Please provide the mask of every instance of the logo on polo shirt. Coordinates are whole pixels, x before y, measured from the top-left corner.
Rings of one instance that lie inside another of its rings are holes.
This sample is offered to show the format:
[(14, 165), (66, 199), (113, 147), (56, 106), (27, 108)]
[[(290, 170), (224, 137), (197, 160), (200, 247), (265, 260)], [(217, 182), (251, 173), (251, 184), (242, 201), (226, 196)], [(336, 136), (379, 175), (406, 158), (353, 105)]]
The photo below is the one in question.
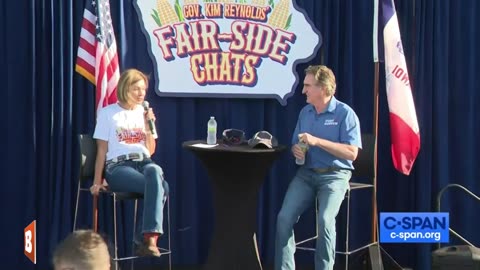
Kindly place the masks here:
[(338, 125), (338, 122), (335, 121), (335, 119), (326, 119), (324, 123), (325, 126), (336, 125)]

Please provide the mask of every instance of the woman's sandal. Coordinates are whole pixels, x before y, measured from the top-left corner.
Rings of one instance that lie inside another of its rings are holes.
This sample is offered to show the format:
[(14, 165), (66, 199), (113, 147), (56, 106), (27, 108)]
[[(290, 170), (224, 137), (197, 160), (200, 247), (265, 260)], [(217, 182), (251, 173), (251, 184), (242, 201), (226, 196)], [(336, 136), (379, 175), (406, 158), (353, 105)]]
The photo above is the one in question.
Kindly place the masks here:
[(160, 251), (159, 251), (158, 247), (154, 246), (151, 246), (144, 243), (140, 243), (142, 244), (137, 244), (136, 251), (136, 255), (141, 256), (147, 256), (160, 257), (161, 255)]

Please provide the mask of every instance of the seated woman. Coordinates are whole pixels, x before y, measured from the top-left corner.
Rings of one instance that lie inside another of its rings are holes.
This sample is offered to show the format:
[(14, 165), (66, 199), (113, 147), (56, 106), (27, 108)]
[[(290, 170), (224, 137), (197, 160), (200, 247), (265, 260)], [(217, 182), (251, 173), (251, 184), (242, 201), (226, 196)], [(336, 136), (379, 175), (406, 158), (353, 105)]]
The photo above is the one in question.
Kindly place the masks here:
[(110, 190), (114, 192), (134, 192), (144, 194), (143, 220), (138, 221), (141, 230), (136, 237), (137, 249), (137, 255), (160, 257), (160, 252), (157, 246), (157, 239), (163, 232), (163, 211), (168, 185), (164, 180), (162, 168), (153, 162), (150, 158), (155, 151), (157, 134), (152, 132), (149, 121), (155, 120), (155, 116), (151, 108), (146, 109), (142, 106), (148, 87), (148, 79), (146, 75), (135, 69), (129, 69), (121, 74), (117, 88), (117, 103), (103, 108), (98, 112), (95, 130), (93, 137), (97, 140), (97, 153), (95, 167), (94, 183), (89, 190), (94, 196), (106, 187), (102, 184), (104, 172)]

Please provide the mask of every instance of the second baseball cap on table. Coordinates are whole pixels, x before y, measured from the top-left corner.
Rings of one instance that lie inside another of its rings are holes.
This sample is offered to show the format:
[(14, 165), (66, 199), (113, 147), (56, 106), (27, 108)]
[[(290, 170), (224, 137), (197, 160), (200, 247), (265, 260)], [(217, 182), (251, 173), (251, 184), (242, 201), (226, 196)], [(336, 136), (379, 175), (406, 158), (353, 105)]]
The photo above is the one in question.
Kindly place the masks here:
[(225, 144), (230, 145), (240, 145), (245, 143), (246, 139), (244, 131), (237, 129), (231, 128), (229, 129), (225, 129), (222, 133), (222, 139)]
[(253, 148), (270, 148), (277, 147), (278, 145), (278, 140), (272, 135), (267, 131), (259, 131), (248, 141), (248, 145)]

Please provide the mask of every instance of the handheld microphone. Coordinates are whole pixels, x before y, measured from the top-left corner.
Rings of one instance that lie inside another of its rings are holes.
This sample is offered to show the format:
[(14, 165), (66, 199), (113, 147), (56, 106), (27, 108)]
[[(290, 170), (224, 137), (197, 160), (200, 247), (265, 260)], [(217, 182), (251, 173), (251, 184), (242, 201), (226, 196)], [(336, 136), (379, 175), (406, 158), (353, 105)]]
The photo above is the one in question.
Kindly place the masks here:
[[(150, 130), (153, 136), (154, 135), (156, 134), (156, 130), (153, 119), (149, 119), (148, 122)], [(143, 101), (142, 105), (144, 108), (145, 112), (148, 112), (149, 108), (149, 104), (148, 101)]]

